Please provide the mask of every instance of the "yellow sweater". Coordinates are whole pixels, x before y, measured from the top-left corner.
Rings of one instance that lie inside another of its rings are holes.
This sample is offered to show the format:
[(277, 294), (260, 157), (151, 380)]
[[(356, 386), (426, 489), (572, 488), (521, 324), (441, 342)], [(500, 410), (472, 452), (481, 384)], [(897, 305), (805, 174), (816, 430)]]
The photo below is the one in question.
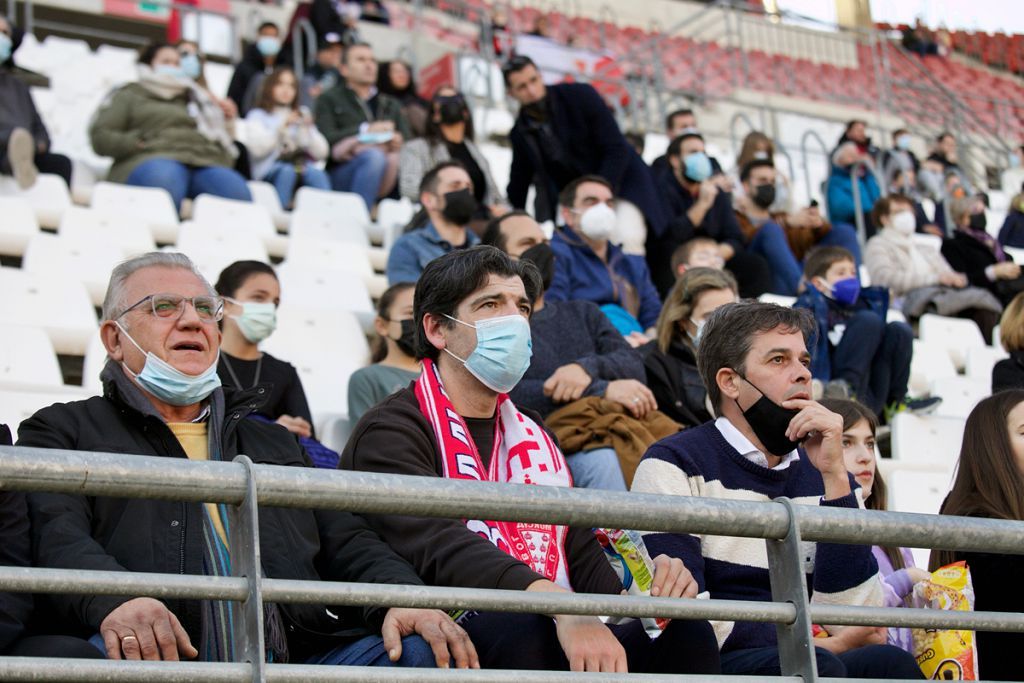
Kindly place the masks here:
[[(209, 459), (209, 452), (207, 434), (207, 422), (201, 422), (197, 423), (190, 422), (186, 423), (167, 423), (167, 425), (179, 442), (189, 459), (205, 461)], [(227, 548), (230, 546), (220, 515), (217, 509), (217, 504), (211, 503), (206, 503), (207, 510), (216, 531)]]

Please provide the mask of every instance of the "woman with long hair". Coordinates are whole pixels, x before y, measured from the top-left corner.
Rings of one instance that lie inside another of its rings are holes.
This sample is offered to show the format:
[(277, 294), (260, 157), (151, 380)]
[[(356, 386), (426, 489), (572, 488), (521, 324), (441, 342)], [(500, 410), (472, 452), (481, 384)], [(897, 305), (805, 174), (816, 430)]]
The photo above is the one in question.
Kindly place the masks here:
[[(982, 400), (967, 418), (956, 475), (952, 489), (941, 506), (940, 514), (1008, 520), (1024, 521), (1024, 390), (1015, 389), (1001, 392)], [(1024, 573), (1024, 556), (936, 549), (932, 551), (930, 561), (931, 571), (963, 559), (971, 571), (975, 597), (975, 609), (979, 611), (1024, 612), (1024, 595), (1016, 585)], [(979, 631), (976, 635), (980, 678), (987, 680), (1021, 680), (1020, 652), (1024, 652), (1024, 633), (1000, 633)]]
[[(821, 404), (830, 411), (839, 414), (843, 419), (843, 450), (846, 467), (861, 487), (861, 495), (866, 509), (885, 511), (888, 504), (886, 483), (876, 465), (876, 442), (877, 418), (871, 410), (856, 401), (837, 399), (822, 399)], [(886, 607), (904, 606), (916, 583), (929, 578), (929, 573), (914, 564), (913, 555), (908, 548), (875, 545), (872, 550), (885, 586)], [(888, 632), (888, 643), (913, 653), (913, 641), (910, 629), (902, 627), (889, 627)]]
[(356, 371), (350, 378), (348, 388), (348, 411), (350, 420), (354, 425), (365, 412), (395, 392), (405, 387), (419, 376), (421, 368), (415, 350), (416, 332), (413, 316), (414, 283), (404, 282), (392, 285), (384, 292), (379, 300), (374, 327), (377, 334), (372, 355), (372, 365)]
[(381, 63), (378, 70), (378, 91), (396, 98), (401, 105), (402, 113), (406, 116), (415, 137), (421, 137), (426, 132), (430, 109), (430, 103), (418, 94), (411, 66), (407, 62), (398, 59)]
[(256, 105), (245, 115), (248, 126), (248, 146), (254, 179), (270, 182), (277, 191), (282, 207), (288, 207), (300, 179), (302, 185), (324, 190), (331, 190), (331, 184), (327, 173), (316, 164), (326, 158), (328, 151), (327, 141), (314, 124), (312, 115), (308, 109), (299, 106), (299, 86), (294, 72), (287, 68), (279, 68), (264, 79)]
[(727, 271), (712, 268), (696, 267), (687, 270), (678, 280), (666, 299), (656, 324), (656, 338), (643, 347), (648, 387), (654, 394), (659, 410), (684, 426), (697, 426), (713, 418), (706, 405), (707, 393), (697, 368), (696, 359), (701, 330), (705, 319), (718, 307), (738, 300), (738, 286), (734, 277)]

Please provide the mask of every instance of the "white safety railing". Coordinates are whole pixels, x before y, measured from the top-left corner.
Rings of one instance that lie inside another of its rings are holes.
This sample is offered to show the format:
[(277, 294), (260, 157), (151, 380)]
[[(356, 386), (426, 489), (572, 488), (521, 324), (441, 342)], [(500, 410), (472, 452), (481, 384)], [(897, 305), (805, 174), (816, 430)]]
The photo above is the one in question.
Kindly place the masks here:
[[(555, 672), (411, 670), (264, 663), (263, 602), (468, 609), (548, 614), (554, 613), (775, 622), (784, 679), (814, 681), (817, 677), (810, 624), (901, 626), (1024, 632), (1024, 614), (996, 612), (960, 612), (809, 604), (800, 541), (955, 548), (1024, 555), (1023, 522), (793, 505), (787, 498), (767, 503), (574, 489), (441, 480), (424, 477), (258, 465), (241, 455), (233, 462), (198, 462), (159, 457), (0, 446), (0, 489), (229, 504), (233, 573), (231, 577), (0, 567), (0, 590), (58, 594), (76, 593), (228, 600), (242, 603), (235, 630), (239, 663), (122, 662), (0, 657), (0, 681), (441, 681), (510, 681), (620, 680), (622, 676)], [(668, 532), (765, 538), (773, 596), (772, 602), (685, 599), (552, 593), (274, 579), (260, 576), (258, 506), (330, 509), (355, 512), (559, 523), (583, 527), (616, 527)], [(630, 675), (640, 681), (685, 680), (685, 676)], [(742, 677), (721, 677), (729, 681), (755, 680)]]

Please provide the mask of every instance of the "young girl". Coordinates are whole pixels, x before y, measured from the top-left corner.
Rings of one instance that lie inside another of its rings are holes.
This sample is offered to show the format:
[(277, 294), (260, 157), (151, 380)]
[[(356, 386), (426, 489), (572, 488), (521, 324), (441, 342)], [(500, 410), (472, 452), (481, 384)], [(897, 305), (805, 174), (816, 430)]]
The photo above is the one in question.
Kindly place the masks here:
[(312, 116), (308, 110), (298, 106), (298, 83), (291, 69), (279, 68), (264, 79), (256, 107), (249, 111), (246, 117), (248, 128), (247, 146), (250, 154), (253, 178), (274, 184), (283, 207), (290, 204), (300, 173), (303, 185), (326, 190), (331, 190), (329, 176), (314, 163), (324, 160), (328, 152), (327, 141), (314, 125)]
[(415, 355), (415, 326), (413, 320), (413, 297), (416, 286), (412, 283), (398, 283), (386, 290), (379, 300), (377, 317), (374, 324), (378, 336), (372, 359), (373, 364), (357, 371), (350, 378), (348, 388), (348, 405), (349, 419), (353, 425), (371, 408), (395, 392), (405, 387), (420, 375), (420, 364)]
[(280, 299), (280, 286), (273, 269), (267, 264), (257, 261), (237, 261), (222, 271), (215, 286), (216, 292), (225, 299), (221, 349), (218, 371), (223, 386), (244, 390), (261, 387), (269, 393), (259, 413), (280, 424), (299, 437), (313, 438), (312, 417), (300, 379), (294, 366), (261, 351), (258, 344), (275, 330), (276, 322), (276, 309)]
[[(981, 401), (968, 417), (953, 488), (941, 506), (940, 514), (1024, 521), (1024, 390), (1015, 389), (1001, 392)], [(1024, 594), (1015, 586), (1024, 572), (1024, 556), (949, 550), (933, 550), (929, 561), (932, 570), (963, 559), (970, 569), (975, 593), (975, 611), (1024, 612)], [(1002, 633), (977, 631), (976, 636), (980, 678), (987, 680), (1021, 680), (1020, 656), (1024, 648), (1024, 633)]]
[[(871, 410), (854, 401), (835, 399), (824, 399), (820, 402), (829, 410), (842, 416), (844, 424), (843, 442), (844, 458), (847, 469), (859, 484), (866, 509), (887, 510), (887, 492), (885, 483), (876, 467), (875, 448), (877, 419)], [(872, 550), (884, 582), (887, 607), (902, 607), (912, 592), (915, 583), (929, 578), (928, 572), (915, 566), (911, 552), (908, 548), (874, 546)], [(910, 628), (890, 627), (888, 631), (888, 642), (913, 654), (913, 643)]]

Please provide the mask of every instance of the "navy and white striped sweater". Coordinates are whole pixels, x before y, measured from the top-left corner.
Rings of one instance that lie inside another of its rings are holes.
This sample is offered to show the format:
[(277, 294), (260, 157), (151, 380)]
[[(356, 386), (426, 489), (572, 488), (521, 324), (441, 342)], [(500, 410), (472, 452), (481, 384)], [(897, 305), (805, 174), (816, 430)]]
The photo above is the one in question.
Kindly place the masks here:
[[(772, 470), (748, 461), (730, 445), (712, 421), (699, 427), (681, 432), (652, 445), (639, 464), (632, 486), (632, 491), (764, 502), (784, 495), (798, 504), (858, 508), (857, 493), (833, 500), (823, 500), (824, 486), (822, 479), (805, 454), (784, 470)], [(652, 555), (665, 554), (682, 559), (697, 581), (700, 591), (709, 591), (712, 599), (771, 601), (771, 592), (765, 541), (760, 539), (645, 532), (644, 539)], [(805, 572), (814, 603), (852, 605), (883, 605), (883, 597), (877, 566), (869, 546), (804, 542)], [(775, 625), (768, 623), (742, 622), (712, 622), (723, 651), (776, 645)]]

